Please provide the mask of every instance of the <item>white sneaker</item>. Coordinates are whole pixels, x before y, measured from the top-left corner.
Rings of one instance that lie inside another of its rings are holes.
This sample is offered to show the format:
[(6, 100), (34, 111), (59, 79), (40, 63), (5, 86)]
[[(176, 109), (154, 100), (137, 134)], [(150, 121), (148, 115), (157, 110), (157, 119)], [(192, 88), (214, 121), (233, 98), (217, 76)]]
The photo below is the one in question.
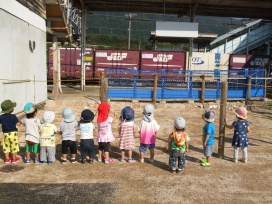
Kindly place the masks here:
[(233, 162), (236, 163), (238, 162), (238, 159), (237, 158), (233, 158)]
[(142, 159), (138, 160), (142, 163), (144, 163), (144, 159)]
[(247, 163), (247, 158), (243, 158), (243, 162), (246, 163)]
[(154, 163), (154, 159), (149, 159), (150, 164), (151, 163)]

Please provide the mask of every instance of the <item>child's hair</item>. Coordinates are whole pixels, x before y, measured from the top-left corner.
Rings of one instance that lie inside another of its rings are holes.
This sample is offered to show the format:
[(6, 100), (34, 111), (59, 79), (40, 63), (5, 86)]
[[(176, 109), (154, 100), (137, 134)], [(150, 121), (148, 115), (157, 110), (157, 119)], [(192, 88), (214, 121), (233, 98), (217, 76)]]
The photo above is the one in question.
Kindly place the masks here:
[(35, 108), (34, 112), (30, 113), (26, 113), (26, 117), (27, 119), (34, 118), (34, 117), (37, 112), (37, 108)]

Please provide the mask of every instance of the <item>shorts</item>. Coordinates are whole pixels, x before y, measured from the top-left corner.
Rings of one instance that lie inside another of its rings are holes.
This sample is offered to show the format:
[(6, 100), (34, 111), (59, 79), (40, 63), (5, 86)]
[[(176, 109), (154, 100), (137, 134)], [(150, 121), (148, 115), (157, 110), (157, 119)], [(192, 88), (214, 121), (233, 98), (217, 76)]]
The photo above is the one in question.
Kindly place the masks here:
[(148, 147), (149, 148), (155, 148), (155, 143), (153, 144), (146, 144), (140, 143), (139, 151), (145, 153)]
[(26, 142), (26, 152), (39, 153), (40, 151), (40, 147), (39, 143), (35, 143), (32, 145)]
[(100, 151), (109, 152), (110, 142), (98, 142), (99, 146), (98, 148)]
[(63, 140), (62, 143), (62, 154), (66, 154), (68, 153), (68, 149), (70, 149), (71, 154), (77, 154), (77, 150), (76, 141), (67, 140)]
[(204, 148), (204, 155), (207, 157), (212, 155), (214, 149), (214, 145), (206, 145)]
[(15, 153), (19, 152), (19, 144), (18, 133), (17, 131), (13, 131), (15, 132), (3, 133), (3, 153)]

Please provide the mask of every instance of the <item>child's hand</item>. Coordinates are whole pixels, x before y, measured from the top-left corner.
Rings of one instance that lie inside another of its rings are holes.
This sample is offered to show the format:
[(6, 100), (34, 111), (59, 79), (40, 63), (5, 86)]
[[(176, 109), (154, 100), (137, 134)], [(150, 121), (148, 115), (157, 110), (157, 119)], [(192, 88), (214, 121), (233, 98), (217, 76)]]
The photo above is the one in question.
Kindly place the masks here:
[(203, 147), (206, 147), (206, 142), (204, 140), (203, 145)]
[(189, 151), (189, 149), (186, 149), (186, 153), (190, 152)]
[(225, 118), (222, 123), (225, 127), (226, 123)]

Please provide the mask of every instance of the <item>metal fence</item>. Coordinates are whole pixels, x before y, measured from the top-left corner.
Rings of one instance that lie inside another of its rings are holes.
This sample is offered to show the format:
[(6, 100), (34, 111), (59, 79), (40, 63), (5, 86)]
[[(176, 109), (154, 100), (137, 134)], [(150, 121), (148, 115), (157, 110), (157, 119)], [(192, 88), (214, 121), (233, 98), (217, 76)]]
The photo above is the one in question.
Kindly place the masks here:
[(248, 97), (255, 98), (264, 97), (265, 91), (264, 81), (265, 71), (264, 69), (254, 69), (232, 70), (221, 70), (217, 69), (213, 70), (190, 70), (174, 71), (164, 70), (160, 71), (154, 70), (144, 70), (122, 69), (107, 69), (108, 89), (108, 98), (113, 99), (150, 99), (154, 98), (154, 92), (156, 99), (192, 99), (196, 100), (199, 99), (212, 100), (219, 99), (221, 96), (220, 85), (222, 81), (228, 81), (228, 86), (227, 99), (244, 99)]

